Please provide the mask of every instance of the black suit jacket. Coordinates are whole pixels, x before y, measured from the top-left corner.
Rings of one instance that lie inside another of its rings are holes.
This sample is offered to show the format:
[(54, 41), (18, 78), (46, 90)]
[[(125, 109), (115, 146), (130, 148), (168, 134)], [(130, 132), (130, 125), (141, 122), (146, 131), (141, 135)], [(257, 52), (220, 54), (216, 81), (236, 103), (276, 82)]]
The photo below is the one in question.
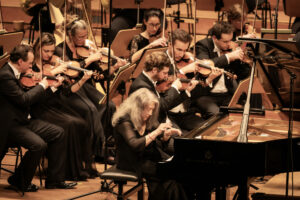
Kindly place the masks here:
[[(229, 93), (233, 94), (239, 81), (244, 79), (248, 77), (250, 73), (250, 68), (248, 64), (244, 63), (244, 64), (237, 60), (238, 61), (231, 62), (229, 65), (225, 55), (218, 56), (217, 52), (214, 52), (214, 46), (213, 39), (211, 38), (206, 38), (201, 40), (196, 43), (196, 52), (197, 58), (202, 59), (211, 59), (214, 63), (216, 67), (226, 69), (224, 70), (230, 71), (238, 76), (237, 82), (234, 80), (229, 79), (225, 78), (225, 82), (227, 89), (228, 87)], [(220, 77), (215, 79), (214, 78), (213, 85), (218, 81)]]
[(38, 85), (28, 91), (24, 91), (19, 82), (16, 78), (11, 67), (6, 63), (0, 70), (0, 104), (1, 108), (0, 117), (1, 122), (0, 129), (1, 131), (0, 154), (6, 143), (6, 138), (8, 131), (11, 126), (18, 125), (24, 125), (28, 123), (28, 115), (30, 110), (30, 106), (36, 102), (40, 99), (40, 97), (44, 96), (45, 92), (42, 86)]
[[(178, 92), (175, 88), (171, 87), (171, 88), (164, 93), (165, 94), (160, 95), (159, 101), (160, 103), (160, 121), (164, 119), (165, 119), (167, 111), (175, 107), (181, 103), (188, 98), (189, 98), (186, 93), (187, 92), (182, 92), (178, 93)], [(131, 86), (129, 91), (129, 95), (135, 91), (141, 88), (146, 88), (153, 92), (156, 96), (157, 94), (156, 90), (152, 82), (142, 73), (134, 80), (134, 81)]]

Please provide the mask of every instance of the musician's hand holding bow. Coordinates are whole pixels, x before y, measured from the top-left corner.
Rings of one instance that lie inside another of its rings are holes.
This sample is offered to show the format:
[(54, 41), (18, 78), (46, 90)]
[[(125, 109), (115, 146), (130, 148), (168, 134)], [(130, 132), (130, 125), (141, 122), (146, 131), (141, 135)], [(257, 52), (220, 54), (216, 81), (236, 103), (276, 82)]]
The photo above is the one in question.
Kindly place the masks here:
[(211, 72), (207, 78), (206, 79), (206, 84), (209, 85), (211, 84), (213, 80), (221, 75), (224, 71), (225, 70), (212, 66), (211, 68)]
[(125, 59), (117, 58), (117, 63), (111, 67), (110, 72), (110, 74), (112, 74), (116, 71), (121, 67), (125, 65), (126, 63), (127, 65), (127, 61)]
[(54, 75), (66, 72), (67, 70), (67, 63), (63, 63), (61, 64), (52, 70), (51, 69), (51, 74)]
[(86, 66), (87, 66), (93, 62), (98, 61), (100, 61), (102, 57), (102, 55), (100, 51), (97, 51), (93, 53), (89, 55), (90, 56), (85, 59)]
[(64, 81), (64, 77), (63, 77), (59, 75), (55, 78), (57, 78), (57, 81), (55, 83), (54, 82), (52, 86), (56, 88), (62, 85), (63, 81)]
[(188, 84), (187, 88), (185, 89), (189, 92), (191, 92), (196, 86), (199, 82), (198, 80), (194, 80), (192, 79)]
[(149, 48), (159, 47), (163, 47), (167, 46), (167, 39), (165, 37), (161, 37), (161, 38), (155, 40), (149, 44)]
[(242, 60), (244, 57), (244, 53), (242, 49), (238, 47), (238, 48), (235, 49), (235, 50), (231, 52), (226, 54), (228, 57), (230, 62), (236, 60)]

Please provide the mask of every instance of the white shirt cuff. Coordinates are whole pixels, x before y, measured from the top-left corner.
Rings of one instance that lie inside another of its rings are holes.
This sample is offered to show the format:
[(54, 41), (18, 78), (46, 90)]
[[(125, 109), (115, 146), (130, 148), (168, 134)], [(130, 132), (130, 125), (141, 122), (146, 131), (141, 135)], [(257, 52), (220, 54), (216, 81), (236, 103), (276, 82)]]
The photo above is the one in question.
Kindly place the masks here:
[(55, 93), (58, 89), (52, 86), (53, 87), (50, 87), (53, 93)]
[(230, 64), (230, 62), (229, 58), (227, 54), (225, 54), (225, 55), (227, 59), (228, 64)]
[(175, 88), (178, 93), (180, 93), (179, 89), (174, 85), (172, 83), (171, 87)]
[(191, 93), (187, 90), (185, 90), (186, 93), (188, 97), (191, 97)]
[(41, 85), (45, 90), (46, 88), (46, 86), (42, 83), (40, 81), (39, 85)]

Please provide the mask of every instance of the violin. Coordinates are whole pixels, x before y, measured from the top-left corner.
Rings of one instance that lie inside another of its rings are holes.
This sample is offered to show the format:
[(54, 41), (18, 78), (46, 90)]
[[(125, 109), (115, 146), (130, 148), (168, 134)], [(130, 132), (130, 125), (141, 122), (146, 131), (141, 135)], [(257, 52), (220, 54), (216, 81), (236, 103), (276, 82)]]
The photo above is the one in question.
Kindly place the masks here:
[(47, 77), (48, 84), (49, 86), (53, 86), (58, 80), (57, 77), (47, 74), (42, 74), (42, 72), (35, 72), (31, 70), (33, 69), (28, 69), (25, 74), (22, 74), (20, 80), (21, 85), (25, 88), (29, 89), (37, 85), (41, 81), (43, 77)]
[[(174, 76), (170, 76), (166, 79), (157, 83), (156, 88), (156, 89), (159, 93), (163, 93), (169, 89), (170, 89), (173, 82), (178, 78), (182, 84), (182, 86), (181, 90), (185, 90), (188, 87), (189, 83), (194, 79), (188, 79), (185, 75), (178, 73), (178, 74)], [(202, 86), (206, 86), (205, 85), (204, 81), (200, 80), (197, 80), (199, 85), (200, 83)]]
[[(84, 59), (88, 57), (93, 53), (99, 52), (103, 55), (102, 56), (100, 60), (100, 68), (104, 71), (108, 69), (108, 50), (107, 48), (103, 48), (96, 50), (97, 49), (90, 47), (92, 46), (79, 46), (81, 47), (76, 47), (76, 53), (79, 57), (80, 58)], [(110, 58), (112, 63), (116, 63), (119, 58), (118, 57), (113, 55), (113, 51), (111, 50)]]
[(43, 65), (43, 70), (49, 72), (47, 73), (51, 73), (51, 70), (55, 69), (57, 67), (61, 64), (67, 64), (67, 70), (63, 72), (66, 75), (72, 78), (76, 78), (79, 74), (79, 72), (86, 72), (91, 70), (83, 69), (80, 67), (80, 63), (75, 61), (69, 61), (65, 62), (61, 60), (58, 56), (54, 55), (53, 55), (51, 59), (51, 60), (44, 64)]
[[(214, 64), (212, 60), (208, 60), (206, 59), (202, 60), (196, 59), (194, 58), (192, 53), (188, 52), (186, 52), (184, 56), (177, 65), (179, 69), (180, 69), (194, 62), (198, 67), (197, 71), (196, 72), (201, 74), (202, 75), (206, 77), (211, 73), (212, 69), (214, 66)], [(236, 77), (237, 76), (225, 70), (223, 72), (228, 78), (235, 79)]]

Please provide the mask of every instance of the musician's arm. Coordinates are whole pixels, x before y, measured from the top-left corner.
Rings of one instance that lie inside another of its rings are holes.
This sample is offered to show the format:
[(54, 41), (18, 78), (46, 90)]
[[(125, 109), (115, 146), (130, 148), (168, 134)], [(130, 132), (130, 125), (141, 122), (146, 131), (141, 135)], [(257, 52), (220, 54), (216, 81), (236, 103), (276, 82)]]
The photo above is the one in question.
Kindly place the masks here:
[(221, 57), (213, 57), (209, 54), (212, 54), (213, 49), (209, 49), (207, 44), (205, 44), (201, 41), (196, 44), (196, 57), (199, 59), (210, 59), (214, 62), (215, 66), (221, 68), (229, 64), (227, 57), (224, 55), (219, 56)]

